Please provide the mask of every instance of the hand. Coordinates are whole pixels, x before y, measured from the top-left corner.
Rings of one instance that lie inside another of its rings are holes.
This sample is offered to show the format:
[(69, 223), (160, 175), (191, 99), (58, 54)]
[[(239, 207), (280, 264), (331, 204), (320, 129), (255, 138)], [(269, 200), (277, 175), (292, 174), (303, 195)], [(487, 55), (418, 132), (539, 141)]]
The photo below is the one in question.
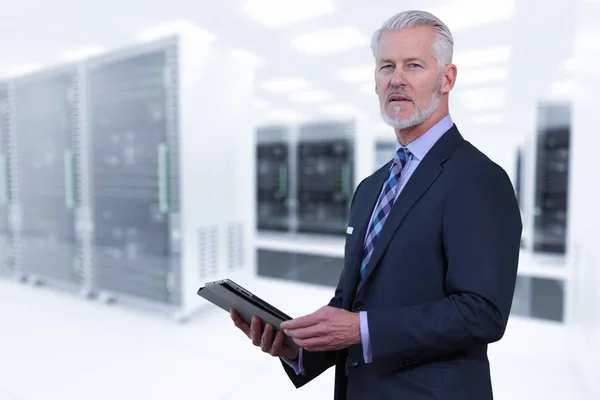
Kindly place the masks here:
[(244, 332), (252, 341), (255, 346), (260, 347), (262, 351), (275, 357), (279, 357), (291, 360), (296, 360), (299, 355), (299, 351), (283, 343), (284, 335), (280, 330), (275, 333), (274, 327), (268, 323), (263, 327), (264, 323), (259, 317), (253, 316), (250, 326), (234, 309), (230, 309), (230, 314), (235, 326)]
[(284, 329), (285, 334), (293, 338), (294, 342), (309, 351), (318, 351), (339, 350), (361, 342), (360, 329), (360, 319), (358, 314), (329, 306), (325, 306), (311, 314), (288, 321), (282, 323), (280, 328)]

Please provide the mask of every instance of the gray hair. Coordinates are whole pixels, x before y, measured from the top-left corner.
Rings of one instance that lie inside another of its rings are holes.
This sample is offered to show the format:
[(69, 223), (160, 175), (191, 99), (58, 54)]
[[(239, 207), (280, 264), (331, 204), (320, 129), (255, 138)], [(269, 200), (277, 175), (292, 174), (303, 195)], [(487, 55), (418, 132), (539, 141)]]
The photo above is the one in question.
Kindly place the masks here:
[(432, 52), (438, 64), (438, 69), (442, 69), (446, 65), (452, 63), (454, 41), (451, 33), (448, 27), (439, 19), (432, 14), (425, 11), (411, 10), (396, 14), (383, 23), (381, 28), (374, 32), (371, 41), (371, 49), (375, 58), (377, 58), (380, 38), (383, 32), (390, 30), (397, 31), (408, 28), (421, 27), (429, 27), (433, 29), (436, 35), (436, 39), (433, 44)]

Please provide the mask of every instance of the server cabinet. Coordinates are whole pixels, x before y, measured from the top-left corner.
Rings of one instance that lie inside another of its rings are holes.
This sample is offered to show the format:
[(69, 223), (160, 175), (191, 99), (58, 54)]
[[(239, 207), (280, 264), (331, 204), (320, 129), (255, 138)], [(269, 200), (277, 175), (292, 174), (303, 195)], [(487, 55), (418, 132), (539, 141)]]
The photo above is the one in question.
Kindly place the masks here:
[(10, 275), (14, 273), (14, 265), (12, 255), (13, 250), (11, 230), (9, 224), (10, 184), (9, 174), (10, 170), (9, 145), (10, 112), (8, 86), (5, 82), (0, 82), (0, 276)]
[(292, 218), (290, 210), (291, 194), (290, 178), (291, 172), (290, 168), (292, 161), (290, 149), (292, 144), (290, 138), (290, 130), (283, 126), (266, 126), (257, 128), (256, 137), (256, 152), (257, 220), (257, 226), (258, 230), (286, 232), (290, 230)]
[(240, 56), (219, 47), (202, 34), (192, 32), (116, 51), (86, 62), (87, 111), (89, 139), (90, 196), (92, 234), (91, 245), (91, 263), (94, 290), (106, 298), (151, 305), (171, 311), (179, 318), (185, 318), (201, 301), (195, 292), (206, 280), (236, 277), (239, 273), (251, 273), (252, 261), (250, 254), (254, 205), (251, 188), (253, 165), (250, 103), (252, 94), (253, 66)]
[(14, 201), (17, 207), (17, 230), (19, 238), (17, 259), (20, 271), (29, 280), (61, 284), (78, 288), (84, 284), (84, 273), (76, 229), (76, 212), (78, 203), (76, 158), (77, 138), (80, 132), (79, 91), (79, 69), (75, 66), (65, 66), (47, 70), (17, 79), (13, 82), (14, 96), (15, 157), (16, 161)]
[(564, 254), (566, 247), (567, 211), (569, 164), (570, 124), (570, 106), (566, 104), (542, 104), (539, 108), (539, 115), (537, 138), (536, 165), (535, 197), (534, 236), (534, 252)]
[(298, 132), (297, 163), (297, 197), (298, 201), (297, 216), (298, 220), (297, 231), (303, 233), (312, 233), (344, 235), (346, 231), (350, 203), (354, 187), (353, 183), (354, 157), (354, 124), (350, 122), (314, 122), (300, 125)]

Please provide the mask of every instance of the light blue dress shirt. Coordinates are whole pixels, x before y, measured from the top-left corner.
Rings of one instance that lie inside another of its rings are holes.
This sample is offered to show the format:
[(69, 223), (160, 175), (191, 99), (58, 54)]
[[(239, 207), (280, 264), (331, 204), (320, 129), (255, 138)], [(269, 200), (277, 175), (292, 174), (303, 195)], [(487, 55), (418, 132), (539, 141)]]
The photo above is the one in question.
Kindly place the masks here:
[[(408, 181), (418, 166), (425, 156), (434, 145), (442, 136), (446, 132), (453, 126), (453, 122), (449, 114), (420, 136), (406, 146), (410, 152), (411, 155), (401, 173), (399, 180), (399, 187), (395, 198), (397, 199)], [(363, 349), (363, 355), (365, 363), (372, 363), (372, 354), (368, 323), (368, 310), (359, 312), (361, 341)], [(285, 362), (292, 367), (297, 374), (303, 374), (302, 353), (302, 349), (299, 350), (299, 358), (297, 362), (284, 359)], [(397, 146), (397, 150), (403, 147), (398, 141)]]

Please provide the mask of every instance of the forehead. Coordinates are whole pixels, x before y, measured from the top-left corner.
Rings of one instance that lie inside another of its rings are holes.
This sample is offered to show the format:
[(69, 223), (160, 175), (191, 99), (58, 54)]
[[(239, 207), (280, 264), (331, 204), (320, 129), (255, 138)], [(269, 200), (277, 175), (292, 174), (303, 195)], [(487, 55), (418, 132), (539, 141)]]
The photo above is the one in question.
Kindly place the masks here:
[(433, 58), (432, 48), (435, 38), (435, 33), (431, 28), (425, 27), (418, 27), (414, 28), (409, 28), (398, 31), (384, 31), (380, 38), (378, 53), (378, 59), (401, 58), (417, 57), (422, 58)]

